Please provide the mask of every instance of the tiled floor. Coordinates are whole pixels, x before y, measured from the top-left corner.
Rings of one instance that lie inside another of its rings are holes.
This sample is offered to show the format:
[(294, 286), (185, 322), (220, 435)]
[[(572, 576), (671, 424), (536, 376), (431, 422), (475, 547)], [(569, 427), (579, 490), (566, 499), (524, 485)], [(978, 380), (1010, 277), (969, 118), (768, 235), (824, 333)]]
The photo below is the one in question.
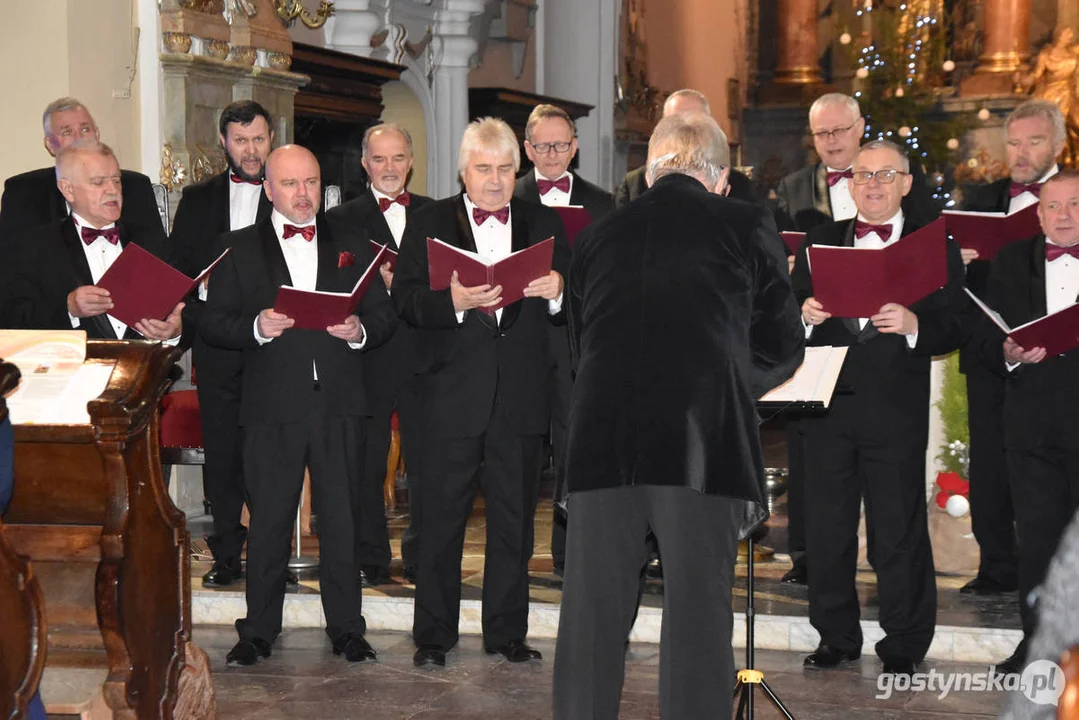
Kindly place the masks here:
[[(479, 638), (465, 637), (449, 656), (446, 669), (420, 670), (411, 666), (412, 642), (406, 634), (368, 633), (380, 656), (377, 663), (350, 664), (332, 655), (324, 634), (317, 630), (287, 630), (275, 645), (272, 657), (251, 668), (224, 668), (223, 657), (236, 638), (229, 628), (197, 628), (194, 640), (210, 655), (216, 689), (218, 717), (232, 720), (294, 718), (393, 720), (537, 720), (550, 718), (553, 642), (540, 640), (533, 644), (545, 654), (542, 662), (516, 666), (483, 654)], [(955, 692), (940, 700), (939, 693), (896, 692), (888, 699), (877, 699), (879, 663), (869, 658), (848, 669), (829, 671), (803, 671), (800, 653), (760, 652), (756, 661), (770, 685), (799, 720), (833, 719), (964, 719), (996, 717), (1006, 698), (1000, 693)], [(659, 717), (657, 689), (658, 651), (655, 646), (634, 644), (629, 648), (620, 720), (650, 720)], [(920, 669), (925, 672), (979, 672), (985, 668), (930, 662)], [(756, 717), (763, 720), (781, 716), (758, 694)]]

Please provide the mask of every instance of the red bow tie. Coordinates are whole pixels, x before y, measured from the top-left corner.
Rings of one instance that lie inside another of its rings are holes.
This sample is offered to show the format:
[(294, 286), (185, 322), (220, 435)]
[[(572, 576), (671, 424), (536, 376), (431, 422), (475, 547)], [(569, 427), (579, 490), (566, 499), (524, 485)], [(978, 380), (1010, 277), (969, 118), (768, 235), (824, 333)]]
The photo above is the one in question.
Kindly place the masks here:
[(1009, 190), (1009, 196), (1013, 198), (1018, 196), (1024, 192), (1030, 192), (1036, 197), (1040, 197), (1041, 185), (1040, 183), (1023, 184), (1012, 181), (1010, 185)]
[(305, 241), (311, 242), (314, 238), (316, 233), (316, 227), (314, 224), (300, 227), (289, 224), (283, 225), (283, 235), (284, 239), (288, 239), (296, 235), (302, 235)]
[(841, 179), (845, 178), (849, 180), (853, 178), (853, 173), (851, 169), (849, 169), (842, 171), (828, 171), (826, 177), (827, 183), (829, 187), (834, 187)]
[(380, 211), (384, 213), (395, 203), (398, 203), (404, 207), (408, 207), (410, 204), (410, 194), (407, 192), (403, 192), (393, 199), (385, 198), (378, 198), (378, 203)]
[(556, 188), (565, 193), (569, 193), (571, 185), (571, 181), (569, 175), (553, 181), (541, 178), (537, 180), (538, 189), (541, 195), (545, 195), (553, 189)]
[(474, 207), (472, 211), (474, 219), (477, 225), (482, 225), (489, 217), (493, 217), (500, 223), (504, 225), (508, 222), (509, 216), (509, 207), (508, 205), (498, 210), (491, 212), (482, 209), (478, 207)]
[(90, 227), (84, 226), (81, 229), (81, 235), (83, 242), (87, 245), (91, 245), (98, 237), (102, 237), (112, 244), (118, 244), (120, 237), (119, 229), (115, 227), (101, 230)]
[(886, 242), (891, 237), (892, 229), (892, 225), (888, 223), (880, 225), (874, 225), (861, 221), (857, 221), (855, 227), (855, 234), (856, 238), (861, 239), (871, 233), (875, 233), (879, 236), (881, 240)]
[(1079, 244), (1066, 247), (1059, 246), (1048, 242), (1046, 244), (1046, 257), (1047, 261), (1051, 262), (1065, 255), (1079, 259)]
[(244, 184), (244, 183), (252, 185), (261, 186), (264, 182), (260, 180), (249, 180), (242, 177), (234, 173), (230, 173), (230, 179), (232, 183), (240, 184)]

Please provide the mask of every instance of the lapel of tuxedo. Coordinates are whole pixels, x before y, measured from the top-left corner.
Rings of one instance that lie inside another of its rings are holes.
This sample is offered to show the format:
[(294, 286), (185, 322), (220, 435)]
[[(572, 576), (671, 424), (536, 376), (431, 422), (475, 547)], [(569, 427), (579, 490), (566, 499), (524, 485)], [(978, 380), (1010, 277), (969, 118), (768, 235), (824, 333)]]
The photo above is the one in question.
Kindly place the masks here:
[(273, 287), (277, 288), (286, 285), (292, 286), (292, 280), (277, 236), (271, 220), (268, 218), (257, 225), (263, 252)]
[(817, 164), (812, 180), (812, 186), (813, 204), (814, 208), (825, 215), (829, 218), (834, 218), (831, 204), (829, 187), (827, 183), (827, 166), (822, 162)]
[[(378, 244), (386, 244), (392, 250), (399, 251), (398, 245), (395, 241), (393, 234), (383, 213), (380, 209), (378, 200), (369, 188), (362, 197), (361, 208), (363, 216), (368, 218), (370, 235)], [(406, 225), (410, 207), (406, 207)]]
[[(527, 248), (530, 240), (528, 224), (523, 211), (522, 202), (510, 201), (510, 218), (512, 239), (511, 244), (511, 252), (518, 252)], [(510, 328), (518, 317), (521, 311), (522, 301), (518, 301), (507, 306), (503, 310), (500, 325), (504, 330)]]
[(457, 228), (458, 242), (459, 248), (473, 252), (478, 252), (474, 236), (468, 216), (468, 210), (464, 200), (464, 196), (462, 193), (455, 204), (455, 212)]
[(1047, 315), (1046, 280), (1046, 267), (1045, 254), (1046, 240), (1044, 234), (1040, 234), (1031, 245), (1029, 260), (1030, 264), (1030, 275), (1031, 279), (1029, 291), (1029, 298), (1030, 310), (1029, 321)]
[(256, 222), (260, 222), (269, 218), (272, 212), (273, 208), (272, 204), (266, 195), (264, 187), (260, 194), (259, 201), (256, 212)]
[[(72, 288), (95, 284), (86, 257), (83, 243), (78, 234), (73, 218), (69, 215), (62, 223), (60, 232), (62, 241), (69, 258), (74, 274), (73, 280), (70, 284)], [(108, 339), (116, 339), (115, 331), (106, 314), (80, 319), (80, 324), (86, 327), (97, 337)], [(123, 233), (120, 240), (123, 241)]]
[(575, 173), (571, 173), (572, 177), (572, 183), (569, 204), (584, 207), (587, 205), (587, 192), (579, 176)]
[(522, 192), (519, 198), (538, 203), (542, 202), (534, 170), (530, 170), (522, 179)]
[(1011, 198), (1009, 190), (1010, 190), (1010, 181), (1006, 179), (1001, 181), (999, 191), (998, 206), (1001, 212), (1007, 213), (1009, 209)]
[(213, 227), (220, 233), (230, 232), (231, 226), (231, 182), (229, 178), (229, 173), (227, 170), (212, 181), (218, 186), (211, 191), (212, 203), (211, 207)]
[(329, 225), (320, 213), (316, 218), (316, 236), (318, 263), (316, 285), (316, 290), (333, 292), (341, 290), (337, 281), (338, 269), (338, 260), (337, 249)]
[(50, 194), (49, 210), (50, 218), (50, 222), (63, 217), (69, 216), (70, 212), (67, 205), (66, 200), (54, 181), (52, 185), (52, 191)]

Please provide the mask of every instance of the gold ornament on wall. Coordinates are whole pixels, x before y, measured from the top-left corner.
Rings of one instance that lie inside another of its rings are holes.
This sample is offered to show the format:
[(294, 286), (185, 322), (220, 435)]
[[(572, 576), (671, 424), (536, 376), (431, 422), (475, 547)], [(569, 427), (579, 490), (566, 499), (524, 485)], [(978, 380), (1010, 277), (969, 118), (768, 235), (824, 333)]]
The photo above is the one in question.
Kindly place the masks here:
[(173, 157), (171, 144), (166, 143), (163, 148), (161, 160), (161, 168), (159, 177), (162, 185), (170, 192), (176, 191), (183, 187), (187, 176), (187, 171), (181, 160)]
[(303, 4), (301, 0), (274, 0), (274, 7), (277, 14), (289, 27), (298, 19), (308, 28), (315, 29), (322, 27), (325, 23), (335, 12), (334, 3), (327, 0), (321, 0), (317, 11), (312, 15)]
[(1062, 163), (1070, 167), (1079, 166), (1079, 92), (1075, 86), (1079, 76), (1079, 45), (1075, 41), (1075, 35), (1069, 26), (1058, 26), (1051, 42), (1046, 44), (1037, 55), (1033, 70), (1029, 74), (1016, 76), (1018, 90), (1031, 93), (1033, 97), (1047, 100), (1057, 105), (1065, 117), (1067, 132), (1067, 142)]

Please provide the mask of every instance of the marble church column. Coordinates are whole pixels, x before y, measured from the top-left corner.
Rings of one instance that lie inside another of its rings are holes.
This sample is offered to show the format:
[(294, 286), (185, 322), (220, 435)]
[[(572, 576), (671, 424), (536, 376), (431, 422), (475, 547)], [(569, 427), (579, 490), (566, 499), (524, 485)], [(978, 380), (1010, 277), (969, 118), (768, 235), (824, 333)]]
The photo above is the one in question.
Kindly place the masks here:
[(1013, 75), (1026, 67), (1030, 56), (1030, 44), (1029, 40), (1031, 0), (984, 0), (983, 11), (983, 49), (976, 72), (961, 84), (961, 95), (1012, 95), (1014, 86)]
[(817, 0), (778, 0), (777, 64), (773, 80), (774, 83), (784, 85), (808, 85), (822, 82), (818, 60), (817, 27)]

